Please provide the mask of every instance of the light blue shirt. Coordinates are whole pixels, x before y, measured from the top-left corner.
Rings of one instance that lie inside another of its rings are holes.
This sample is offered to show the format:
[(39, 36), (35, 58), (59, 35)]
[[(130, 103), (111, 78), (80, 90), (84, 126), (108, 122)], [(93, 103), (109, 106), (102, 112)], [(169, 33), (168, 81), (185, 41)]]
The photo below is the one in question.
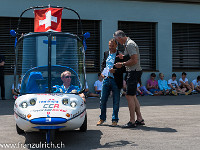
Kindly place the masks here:
[(169, 90), (170, 89), (166, 80), (158, 80), (158, 86), (160, 90), (164, 90), (162, 89)]
[[(116, 54), (117, 52), (111, 54), (109, 50), (109, 55), (107, 59), (106, 60), (106, 68), (111, 69), (113, 68), (116, 56)], [(108, 72), (108, 76), (110, 76), (114, 78), (113, 73)]]
[(71, 86), (67, 89), (63, 86), (65, 85), (58, 86), (60, 85), (55, 85), (56, 89), (57, 90), (53, 92), (56, 93), (70, 93), (73, 91), (71, 90), (76, 90), (76, 93), (80, 92), (80, 88), (78, 86), (70, 85)]

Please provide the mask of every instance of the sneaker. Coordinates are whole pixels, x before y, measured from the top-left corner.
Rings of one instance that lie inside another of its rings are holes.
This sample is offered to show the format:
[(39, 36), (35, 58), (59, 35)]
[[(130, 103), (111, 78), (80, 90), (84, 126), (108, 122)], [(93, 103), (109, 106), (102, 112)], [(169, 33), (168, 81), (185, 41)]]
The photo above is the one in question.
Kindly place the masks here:
[(154, 93), (153, 95), (150, 91), (148, 94), (152, 96), (154, 96)]
[(135, 128), (136, 126), (136, 124), (131, 122), (129, 122), (123, 126), (121, 127), (124, 128)]
[(192, 90), (189, 90), (189, 91), (184, 94), (186, 95), (190, 95), (192, 92)]
[(177, 92), (176, 91), (172, 91), (172, 94), (175, 96), (177, 96)]
[(104, 122), (105, 121), (100, 119), (97, 123), (97, 126), (102, 125)]
[(165, 97), (166, 95), (166, 91), (164, 89), (163, 94)]
[(117, 122), (115, 121), (113, 121), (112, 124), (112, 126), (117, 126)]
[(155, 96), (156, 96), (160, 95), (157, 93), (152, 94)]

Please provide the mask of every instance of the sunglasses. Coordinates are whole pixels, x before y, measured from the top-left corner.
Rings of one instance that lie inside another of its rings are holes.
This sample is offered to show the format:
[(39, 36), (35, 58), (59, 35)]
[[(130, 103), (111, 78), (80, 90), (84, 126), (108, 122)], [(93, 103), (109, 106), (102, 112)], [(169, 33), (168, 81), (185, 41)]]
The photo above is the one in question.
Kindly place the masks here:
[(65, 76), (65, 78), (72, 78), (69, 76)]

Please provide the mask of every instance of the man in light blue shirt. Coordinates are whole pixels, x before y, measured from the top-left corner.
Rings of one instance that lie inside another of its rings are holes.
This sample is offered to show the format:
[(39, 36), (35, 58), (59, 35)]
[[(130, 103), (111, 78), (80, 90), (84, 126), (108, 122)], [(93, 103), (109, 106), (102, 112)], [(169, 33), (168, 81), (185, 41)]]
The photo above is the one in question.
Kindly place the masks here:
[(168, 85), (167, 81), (165, 80), (164, 79), (164, 74), (162, 73), (160, 73), (159, 76), (160, 79), (158, 81), (158, 85), (159, 89), (163, 92), (163, 95), (169, 94), (169, 90), (171, 89)]
[(97, 125), (100, 125), (104, 123), (106, 119), (106, 105), (111, 91), (112, 91), (113, 99), (113, 107), (112, 122), (112, 126), (116, 126), (118, 122), (119, 118), (118, 117), (119, 108), (120, 96), (120, 91), (123, 86), (123, 72), (125, 71), (125, 67), (121, 68), (117, 68), (113, 65), (120, 59), (117, 57), (115, 57), (119, 54), (116, 48), (117, 48), (117, 44), (115, 40), (113, 39), (112, 38), (109, 42), (109, 51), (105, 51), (104, 54), (104, 59), (102, 63), (102, 74), (104, 77), (101, 94), (100, 103), (101, 114), (100, 115), (100, 119), (97, 123)]

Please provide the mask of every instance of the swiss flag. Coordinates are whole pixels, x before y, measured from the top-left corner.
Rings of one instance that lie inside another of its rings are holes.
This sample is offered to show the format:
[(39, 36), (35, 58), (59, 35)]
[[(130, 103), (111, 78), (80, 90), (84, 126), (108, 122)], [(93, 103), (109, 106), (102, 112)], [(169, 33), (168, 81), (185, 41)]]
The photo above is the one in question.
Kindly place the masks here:
[(41, 32), (52, 31), (61, 32), (61, 22), (62, 10), (64, 9), (60, 8), (50, 8), (52, 7), (44, 9), (38, 10), (34, 10), (35, 15), (34, 26), (34, 32)]

